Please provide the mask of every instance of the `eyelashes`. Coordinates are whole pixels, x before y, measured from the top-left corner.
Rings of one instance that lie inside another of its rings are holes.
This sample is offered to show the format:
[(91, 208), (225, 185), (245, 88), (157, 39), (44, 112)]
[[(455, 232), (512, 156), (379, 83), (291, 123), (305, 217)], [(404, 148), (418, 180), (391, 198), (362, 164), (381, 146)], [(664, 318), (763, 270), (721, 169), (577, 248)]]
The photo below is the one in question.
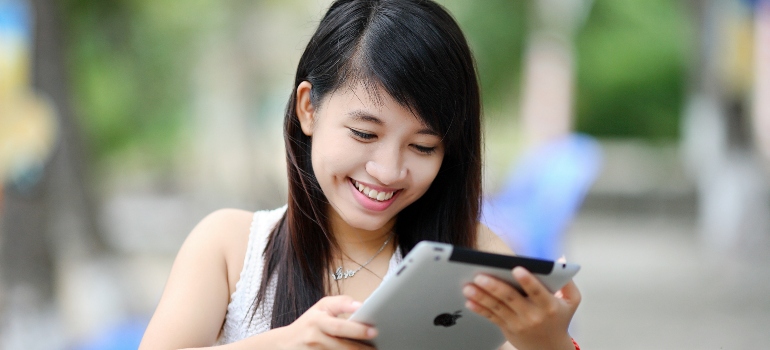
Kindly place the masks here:
[(436, 148), (437, 147), (427, 147), (416, 145), (412, 145), (416, 150), (424, 154), (429, 155), (433, 154), (435, 152)]
[(353, 136), (360, 139), (365, 140), (370, 140), (375, 139), (376, 135), (368, 133), (363, 132), (352, 128), (348, 128)]

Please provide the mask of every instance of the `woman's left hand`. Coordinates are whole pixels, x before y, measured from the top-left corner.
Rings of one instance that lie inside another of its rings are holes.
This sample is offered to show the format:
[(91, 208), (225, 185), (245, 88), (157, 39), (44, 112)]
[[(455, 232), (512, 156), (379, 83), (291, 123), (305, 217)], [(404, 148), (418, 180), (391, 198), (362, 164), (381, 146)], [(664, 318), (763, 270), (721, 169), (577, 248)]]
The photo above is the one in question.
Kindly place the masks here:
[(534, 349), (575, 349), (568, 333), (568, 326), (581, 300), (581, 294), (572, 280), (554, 295), (550, 292), (528, 271), (521, 267), (516, 267), (512, 272), (514, 277), (527, 295), (525, 296), (507, 283), (487, 275), (478, 275), (473, 282), (464, 287), (463, 292), (467, 299), (466, 307), (487, 318), (501, 329), (508, 341), (519, 350)]

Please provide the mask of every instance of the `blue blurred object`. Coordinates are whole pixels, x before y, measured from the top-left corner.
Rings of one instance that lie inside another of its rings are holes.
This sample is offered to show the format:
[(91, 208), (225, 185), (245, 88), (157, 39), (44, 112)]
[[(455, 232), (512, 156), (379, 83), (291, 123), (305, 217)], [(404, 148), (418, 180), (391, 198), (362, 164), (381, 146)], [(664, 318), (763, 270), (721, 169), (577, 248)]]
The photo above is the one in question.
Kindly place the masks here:
[(28, 3), (22, 0), (0, 0), (0, 35), (20, 37), (23, 40), (27, 41), (31, 40), (31, 24), (30, 9)]
[(562, 256), (563, 234), (579, 209), (589, 189), (595, 181), (602, 164), (602, 153), (598, 142), (590, 136), (578, 134), (572, 134), (563, 138), (552, 141), (530, 152), (515, 164), (501, 192), (485, 201), (482, 206), (482, 222), (495, 232), (519, 255), (548, 259), (556, 259)]
[(758, 5), (761, 0), (742, 0), (741, 2), (752, 10), (756, 10), (756, 9)]
[(149, 322), (147, 319), (141, 318), (130, 319), (111, 327), (104, 329), (94, 336), (86, 340), (80, 344), (72, 348), (72, 350), (136, 350), (139, 346), (145, 330)]

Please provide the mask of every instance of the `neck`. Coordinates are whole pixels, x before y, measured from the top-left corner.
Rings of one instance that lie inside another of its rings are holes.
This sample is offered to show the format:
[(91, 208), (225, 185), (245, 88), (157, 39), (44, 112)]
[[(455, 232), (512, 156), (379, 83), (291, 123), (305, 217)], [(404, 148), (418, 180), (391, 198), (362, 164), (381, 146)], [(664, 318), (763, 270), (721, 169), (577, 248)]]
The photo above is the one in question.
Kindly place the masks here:
[[(383, 244), (392, 234), (392, 229), (395, 223), (395, 218), (382, 227), (376, 230), (365, 230), (353, 227), (347, 224), (334, 209), (330, 209), (330, 220), (331, 232), (339, 247), (340, 251), (340, 258), (348, 257), (354, 260), (367, 259), (381, 248)], [(392, 254), (392, 249), (386, 246), (383, 252)], [(393, 240), (391, 240), (388, 245), (393, 246)]]

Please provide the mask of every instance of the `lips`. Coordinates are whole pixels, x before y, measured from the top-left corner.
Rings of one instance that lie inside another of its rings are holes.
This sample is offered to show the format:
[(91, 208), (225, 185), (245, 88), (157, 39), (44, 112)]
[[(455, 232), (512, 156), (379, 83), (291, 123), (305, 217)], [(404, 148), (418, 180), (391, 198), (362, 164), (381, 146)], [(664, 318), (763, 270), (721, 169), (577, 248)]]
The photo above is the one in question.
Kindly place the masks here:
[(381, 202), (386, 201), (392, 198), (399, 190), (389, 191), (385, 191), (381, 190), (379, 191), (361, 183), (355, 180), (351, 179), (352, 184), (357, 188), (359, 192), (363, 194), (369, 198)]
[(361, 183), (351, 178), (348, 178), (348, 182), (353, 196), (360, 206), (369, 211), (374, 212), (380, 212), (385, 210), (391, 206), (397, 199), (400, 195), (402, 189), (396, 189), (376, 186), (369, 184)]

